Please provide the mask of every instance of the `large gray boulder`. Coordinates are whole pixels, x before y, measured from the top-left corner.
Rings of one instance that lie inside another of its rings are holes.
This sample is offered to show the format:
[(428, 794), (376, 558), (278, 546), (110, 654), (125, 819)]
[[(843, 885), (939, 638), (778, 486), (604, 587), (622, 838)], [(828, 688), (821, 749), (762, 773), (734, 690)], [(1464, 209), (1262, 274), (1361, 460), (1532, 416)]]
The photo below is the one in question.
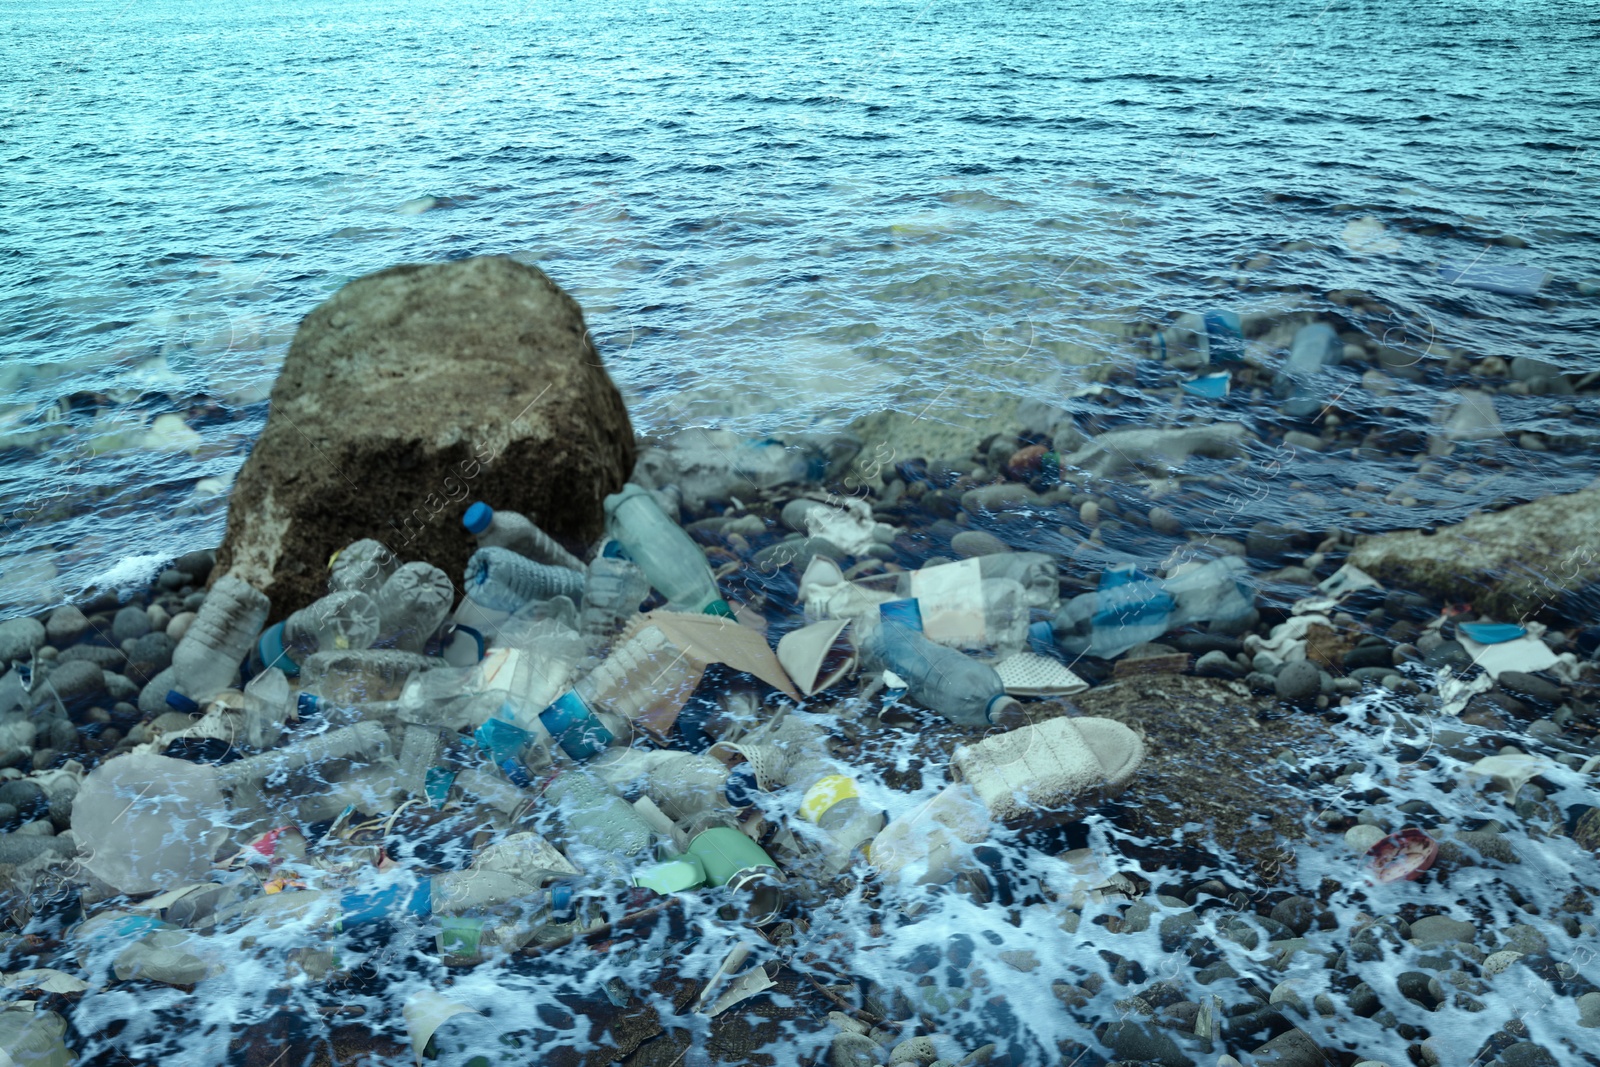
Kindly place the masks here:
[(1576, 493), (1551, 496), (1499, 512), (1474, 516), (1455, 526), (1441, 528), (1431, 534), (1420, 531), (1400, 531), (1374, 536), (1354, 548), (1347, 561), (1386, 583), (1431, 595), (1440, 601), (1464, 601), (1498, 619), (1512, 620), (1549, 610), (1560, 612), (1563, 597), (1600, 578), (1600, 488), (1589, 488)]
[(377, 538), (405, 560), (425, 560), (458, 577), (475, 545), (460, 520), (473, 500), (529, 514), (548, 532), (576, 548), (598, 536), (603, 526), (602, 498), (623, 486), (635, 462), (635, 443), (627, 411), (589, 336), (580, 306), (542, 272), (502, 255), (437, 264), (396, 266), (353, 281), (311, 312), (300, 325), (273, 391), (267, 424), (238, 476), (214, 574), (234, 573), (268, 594), (279, 617), (326, 592), (327, 563), (333, 552), (360, 538)]

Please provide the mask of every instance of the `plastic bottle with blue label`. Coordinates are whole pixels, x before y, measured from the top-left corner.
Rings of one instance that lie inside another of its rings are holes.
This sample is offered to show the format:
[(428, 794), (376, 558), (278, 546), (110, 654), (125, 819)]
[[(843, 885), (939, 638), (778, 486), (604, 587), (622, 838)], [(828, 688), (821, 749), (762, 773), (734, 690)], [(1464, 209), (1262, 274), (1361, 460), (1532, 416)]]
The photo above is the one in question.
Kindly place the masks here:
[(464, 525), (482, 547), (498, 547), (510, 550), (539, 563), (579, 571), (585, 570), (584, 564), (543, 531), (530, 518), (515, 512), (494, 509), (482, 501), (470, 506), (463, 519)]
[(704, 554), (687, 533), (662, 510), (647, 490), (631, 483), (604, 499), (607, 533), (642, 570), (654, 588), (664, 596), (671, 610), (732, 616), (732, 610), (722, 598)]
[(1101, 575), (1098, 592), (1076, 596), (1059, 610), (1052, 624), (1060, 648), (1074, 654), (1111, 658), (1137, 645), (1159, 639), (1169, 628), (1174, 601), (1161, 582), (1129, 566), (1106, 569)]
[(993, 668), (958, 651), (933, 642), (921, 633), (917, 600), (890, 601), (879, 606), (879, 624), (866, 638), (864, 652), (907, 683), (907, 695), (915, 702), (963, 725), (989, 725), (1007, 706), (1017, 703), (1005, 694), (1003, 684)]
[(532, 602), (564, 596), (577, 603), (583, 596), (584, 572), (538, 563), (505, 548), (486, 547), (478, 549), (469, 560), (464, 577), (464, 588), (467, 596), (479, 604), (494, 611), (517, 612)]

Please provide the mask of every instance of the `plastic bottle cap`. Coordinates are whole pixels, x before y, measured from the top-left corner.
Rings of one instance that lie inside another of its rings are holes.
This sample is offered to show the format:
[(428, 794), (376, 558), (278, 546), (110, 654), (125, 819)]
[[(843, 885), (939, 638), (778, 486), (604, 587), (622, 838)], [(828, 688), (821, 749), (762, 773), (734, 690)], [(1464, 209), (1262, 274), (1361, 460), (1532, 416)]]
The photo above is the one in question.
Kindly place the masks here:
[(481, 501), (471, 505), (466, 512), (463, 519), (463, 523), (466, 529), (475, 536), (486, 530), (492, 521), (494, 514), (493, 508)]
[(986, 709), (986, 718), (991, 724), (995, 722), (997, 716), (1013, 706), (1020, 707), (1020, 702), (1012, 697), (1003, 694), (992, 699)]
[(177, 690), (173, 689), (168, 691), (165, 699), (168, 706), (180, 712), (191, 714), (201, 711), (200, 705), (195, 701)]
[(735, 613), (729, 604), (723, 599), (719, 598), (706, 607), (703, 611), (704, 614), (732, 618), (736, 618)]
[(879, 605), (880, 619), (886, 622), (891, 621), (898, 622), (920, 632), (923, 628), (920, 605), (916, 597), (885, 602)]
[(601, 555), (605, 558), (610, 558), (627, 560), (631, 561), (631, 557), (629, 557), (622, 545), (614, 539), (606, 541), (602, 549)]
[(316, 715), (321, 713), (323, 700), (314, 694), (303, 692), (297, 695), (296, 704), (298, 713), (303, 716)]
[(748, 763), (741, 763), (730, 772), (723, 789), (724, 794), (730, 804), (741, 809), (754, 803), (755, 794), (758, 790), (757, 778), (754, 768)]
[(265, 630), (258, 641), (257, 652), (264, 669), (277, 667), (283, 671), (286, 676), (293, 678), (300, 674), (300, 666), (288, 655), (283, 643), (283, 635), (286, 623), (281, 622)]

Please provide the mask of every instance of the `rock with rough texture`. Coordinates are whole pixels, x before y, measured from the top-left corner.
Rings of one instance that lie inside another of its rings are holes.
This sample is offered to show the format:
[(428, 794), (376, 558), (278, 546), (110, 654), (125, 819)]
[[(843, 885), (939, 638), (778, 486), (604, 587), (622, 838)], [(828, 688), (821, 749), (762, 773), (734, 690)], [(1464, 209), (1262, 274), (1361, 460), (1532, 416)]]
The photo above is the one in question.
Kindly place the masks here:
[(1600, 487), (1552, 496), (1491, 514), (1479, 515), (1431, 534), (1420, 531), (1399, 531), (1371, 537), (1352, 552), (1346, 561), (1385, 583), (1421, 592), (1446, 602), (1468, 601), (1481, 613), (1511, 620), (1546, 611), (1559, 613), (1564, 596), (1600, 579)]
[(130, 604), (120, 609), (113, 618), (112, 631), (112, 640), (120, 646), (123, 642), (142, 637), (151, 631), (151, 625), (148, 613), (143, 607)]
[(27, 660), (46, 640), (46, 630), (44, 625), (32, 618), (17, 618), (0, 623), (0, 664), (7, 664), (14, 660)]
[(1279, 672), (1275, 680), (1275, 689), (1278, 696), (1284, 700), (1294, 701), (1307, 699), (1317, 694), (1320, 688), (1320, 672), (1316, 665), (1306, 660), (1300, 660), (1288, 664)]
[(230, 504), (227, 534), (212, 575), (233, 573), (271, 596), (276, 614), (291, 612), (326, 592), (326, 562), (333, 552), (365, 536), (379, 539), (404, 559), (430, 562), (453, 576), (462, 573), (475, 544), (460, 527), (465, 508), (475, 499), (531, 516), (547, 532), (577, 546), (599, 536), (603, 523), (601, 500), (622, 487), (635, 463), (635, 444), (629, 416), (586, 330), (580, 306), (542, 272), (501, 255), (434, 264), (396, 266), (353, 281), (307, 315), (298, 329), (273, 391), (268, 422), (237, 478)]
[(70, 605), (58, 608), (52, 612), (45, 624), (47, 639), (53, 647), (64, 648), (78, 641), (88, 629), (89, 625), (87, 618), (79, 607)]
[(1470, 923), (1453, 919), (1440, 915), (1421, 917), (1411, 924), (1411, 937), (1425, 945), (1430, 945), (1455, 941), (1472, 942), (1476, 936), (1476, 928)]

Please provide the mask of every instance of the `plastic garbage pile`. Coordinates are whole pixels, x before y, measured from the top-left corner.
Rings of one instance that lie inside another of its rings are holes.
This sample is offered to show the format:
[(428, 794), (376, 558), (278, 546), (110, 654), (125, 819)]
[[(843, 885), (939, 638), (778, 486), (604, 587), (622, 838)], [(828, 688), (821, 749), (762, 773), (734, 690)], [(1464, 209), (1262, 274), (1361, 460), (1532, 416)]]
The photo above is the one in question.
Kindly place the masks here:
[[(702, 549), (645, 485), (631, 484), (605, 500), (606, 537), (581, 560), (523, 516), (475, 503), (464, 522), (477, 547), (458, 582), (429, 564), (399, 560), (373, 540), (351, 544), (330, 560), (327, 595), (278, 619), (266, 597), (231, 575), (218, 580), (163, 671), (139, 697), (186, 722), (76, 777), (70, 824), (79, 849), (82, 912), (65, 936), (91, 971), (185, 987), (226, 980), (233, 961), (269, 945), (313, 980), (348, 970), (348, 936), (399, 927), (431, 937), (433, 958), (453, 968), (547, 952), (686, 907), (728, 928), (763, 930), (800, 921), (866, 887), (875, 897), (940, 886), (970, 887), (993, 835), (1127, 788), (1146, 754), (1142, 737), (1121, 722), (1051, 713), (1031, 722), (1029, 701), (1083, 690), (1067, 661), (1083, 653), (1108, 658), (1181, 625), (1235, 621), (1252, 609), (1236, 560), (1187, 566), (1160, 579), (1108, 570), (1098, 591), (1061, 604), (1056, 560), (1040, 552), (1006, 553), (849, 579), (829, 557), (812, 558), (798, 585), (804, 615), (773, 640), (760, 613), (731, 603)], [(897, 799), (836, 753), (836, 717), (875, 698), (958, 732), (949, 782), (933, 796)], [(850, 507), (806, 500), (793, 521), (865, 553), (885, 535)], [(718, 1011), (770, 987), (759, 968), (700, 998)], [(430, 1036), (460, 1011), (410, 1026), (418, 1055), (444, 1047)], [(12, 1042), (49, 1044), (60, 1036), (42, 1016)]]

